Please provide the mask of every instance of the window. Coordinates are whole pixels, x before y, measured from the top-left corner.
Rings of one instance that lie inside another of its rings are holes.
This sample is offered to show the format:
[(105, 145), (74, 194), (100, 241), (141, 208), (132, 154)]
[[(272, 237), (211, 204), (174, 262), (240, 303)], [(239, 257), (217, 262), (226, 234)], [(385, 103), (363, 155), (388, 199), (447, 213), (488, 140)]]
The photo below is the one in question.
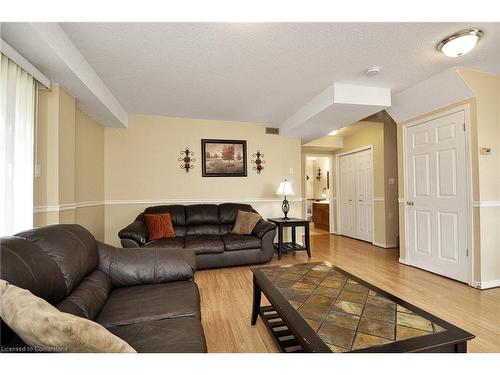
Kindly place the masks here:
[(13, 234), (19, 231), (32, 228), (33, 224), (33, 162), (36, 83), (33, 77), (4, 55), (0, 53), (0, 189), (0, 236)]

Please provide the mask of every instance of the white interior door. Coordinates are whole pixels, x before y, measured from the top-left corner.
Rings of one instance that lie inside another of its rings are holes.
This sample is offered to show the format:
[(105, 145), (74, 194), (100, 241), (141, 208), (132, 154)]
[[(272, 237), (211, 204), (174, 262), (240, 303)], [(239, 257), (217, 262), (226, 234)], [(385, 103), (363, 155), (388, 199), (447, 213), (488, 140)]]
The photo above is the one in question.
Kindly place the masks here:
[(372, 240), (372, 207), (373, 203), (372, 192), (372, 150), (365, 150), (354, 154), (356, 167), (356, 238), (371, 242)]
[(341, 229), (342, 234), (352, 237), (356, 237), (356, 225), (355, 220), (356, 216), (355, 197), (355, 160), (352, 154), (341, 156), (339, 160), (340, 189)]
[(458, 280), (468, 282), (469, 264), (467, 248), (467, 224), (466, 165), (465, 112), (461, 111), (409, 127), (406, 132), (407, 205), (406, 215), (408, 244), (408, 262), (412, 265)]
[(372, 190), (372, 151), (369, 149), (345, 155), (339, 157), (340, 198), (341, 234), (352, 237), (371, 242), (372, 240), (372, 207), (373, 203)]

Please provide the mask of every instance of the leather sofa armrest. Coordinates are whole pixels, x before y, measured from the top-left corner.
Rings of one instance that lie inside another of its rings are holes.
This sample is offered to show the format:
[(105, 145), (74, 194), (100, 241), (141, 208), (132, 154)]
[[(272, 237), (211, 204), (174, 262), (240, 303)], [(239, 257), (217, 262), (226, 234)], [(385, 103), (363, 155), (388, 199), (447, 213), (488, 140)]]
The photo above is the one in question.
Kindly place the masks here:
[(252, 234), (260, 238), (261, 238), (268, 232), (276, 229), (276, 225), (270, 222), (263, 219), (261, 219), (256, 225), (253, 230)]
[(188, 280), (192, 280), (196, 269), (196, 262), (194, 253), (190, 250), (182, 249), (146, 248), (117, 248), (97, 241), (98, 246), (99, 260), (98, 268), (109, 276), (114, 287), (118, 287)]
[(129, 239), (134, 241), (140, 246), (144, 245), (148, 240), (148, 232), (147, 227), (144, 221), (136, 219), (133, 223), (130, 224), (126, 227), (119, 231), (118, 235), (120, 239)]

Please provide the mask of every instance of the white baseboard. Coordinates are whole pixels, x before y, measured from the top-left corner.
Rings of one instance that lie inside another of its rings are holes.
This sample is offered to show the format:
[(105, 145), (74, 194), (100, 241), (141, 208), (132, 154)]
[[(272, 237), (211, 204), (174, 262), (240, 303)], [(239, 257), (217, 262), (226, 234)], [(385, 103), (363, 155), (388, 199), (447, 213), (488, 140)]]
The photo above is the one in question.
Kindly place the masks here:
[(395, 248), (398, 246), (395, 244), (391, 244), (381, 243), (374, 241), (373, 240), (372, 244), (379, 247), (385, 248), (389, 249), (387, 248)]
[[(479, 282), (481, 281), (472, 281), (469, 285), (477, 289), (483, 290), (498, 287), (500, 287), (500, 279), (498, 280), (494, 280)], [(399, 263), (406, 265), (411, 266), (405, 259), (401, 258), (399, 258)]]
[(480, 289), (482, 290), (491, 288), (500, 287), (500, 278), (499, 280), (481, 281), (472, 281), (471, 286), (473, 286), (475, 288)]
[(399, 263), (407, 265), (409, 265), (407, 261), (405, 259), (401, 258), (399, 258)]

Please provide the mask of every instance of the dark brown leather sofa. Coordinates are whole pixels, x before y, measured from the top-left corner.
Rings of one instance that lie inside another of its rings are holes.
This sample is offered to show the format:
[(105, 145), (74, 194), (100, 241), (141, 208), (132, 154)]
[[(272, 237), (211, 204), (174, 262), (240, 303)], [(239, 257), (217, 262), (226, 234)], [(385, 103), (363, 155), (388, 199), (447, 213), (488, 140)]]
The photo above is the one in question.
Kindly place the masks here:
[[(34, 294), (44, 299), (62, 311), (95, 321), (127, 342), (139, 352), (206, 352), (206, 344), (200, 318), (200, 301), (197, 285), (192, 281), (195, 270), (195, 258), (192, 252), (183, 250), (154, 248), (132, 249), (116, 248), (97, 241), (84, 227), (74, 224), (61, 224), (31, 230), (0, 239), (0, 277), (12, 284), (29, 290)], [(5, 351), (13, 347), (21, 348), (26, 346), (22, 341), (5, 323), (1, 322), (1, 344)]]
[[(264, 263), (269, 262), (272, 258), (274, 249), (273, 242), (276, 231), (275, 225), (263, 219), (258, 222), (251, 235), (236, 235), (231, 233), (239, 210), (250, 212), (256, 212), (251, 206), (246, 204), (225, 203), (220, 205), (212, 204), (180, 205), (169, 205), (150, 207), (138, 215), (135, 221), (119, 232), (120, 237), (123, 248), (140, 247), (156, 247), (191, 250), (196, 254), (197, 269)], [(175, 238), (167, 238), (155, 241), (149, 242), (147, 228), (144, 218), (144, 214), (158, 214), (161, 213), (170, 213), (176, 236)]]

